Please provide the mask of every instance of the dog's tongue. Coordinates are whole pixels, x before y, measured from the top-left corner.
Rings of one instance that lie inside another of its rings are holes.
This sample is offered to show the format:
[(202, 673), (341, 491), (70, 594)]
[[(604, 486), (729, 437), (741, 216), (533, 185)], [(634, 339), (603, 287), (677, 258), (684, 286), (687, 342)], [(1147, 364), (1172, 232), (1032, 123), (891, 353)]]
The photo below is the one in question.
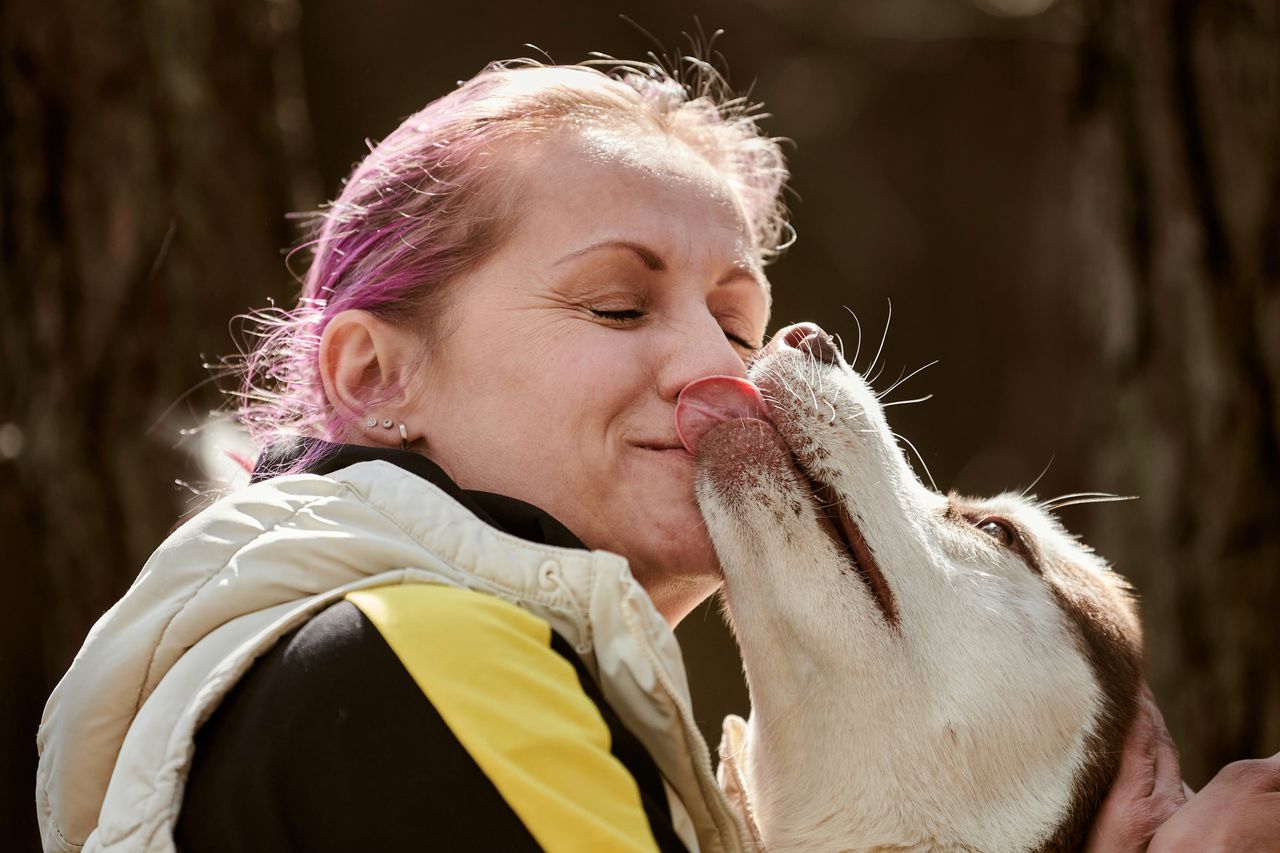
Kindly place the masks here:
[(678, 434), (687, 451), (694, 452), (702, 437), (717, 424), (730, 420), (752, 418), (769, 422), (768, 409), (757, 387), (748, 380), (726, 376), (712, 376), (693, 381), (686, 386), (679, 395), (676, 410), (676, 425)]

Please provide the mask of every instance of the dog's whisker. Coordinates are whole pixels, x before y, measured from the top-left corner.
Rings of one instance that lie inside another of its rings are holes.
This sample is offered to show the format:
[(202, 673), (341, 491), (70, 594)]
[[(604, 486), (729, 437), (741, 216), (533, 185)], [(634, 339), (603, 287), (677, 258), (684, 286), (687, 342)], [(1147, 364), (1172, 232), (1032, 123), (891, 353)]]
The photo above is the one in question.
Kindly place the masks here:
[(839, 333), (833, 333), (832, 336), (836, 343), (841, 359), (844, 359), (845, 352), (844, 351), (844, 345), (841, 337)]
[(814, 392), (813, 383), (810, 382), (806, 384), (812, 404), (812, 410), (816, 413), (818, 406), (817, 397)]
[(900, 378), (885, 391), (878, 394), (876, 398), (881, 399), (885, 397), (902, 384), (926, 369), (939, 363), (939, 360), (936, 359), (920, 367), (905, 376)]
[(1075, 492), (1061, 495), (1041, 501), (1038, 506), (1043, 508), (1062, 500), (1084, 497), (1115, 497), (1114, 493), (1094, 492)]
[(856, 371), (856, 363), (860, 354), (862, 339), (862, 329), (860, 321), (855, 312), (848, 308), (848, 306), (844, 306), (846, 311), (848, 311), (853, 318), (855, 322), (857, 333), (857, 341), (854, 358), (849, 363), (852, 368)]
[(1045, 475), (1053, 463), (1055, 456), (1051, 454), (1051, 458), (1039, 475), (1026, 487), (1020, 492), (1021, 497), (1025, 497)]
[(895, 432), (890, 433), (898, 440), (904, 442), (915, 454), (929, 479), (931, 485), (934, 491), (938, 491), (936, 483), (933, 478), (930, 471), (921, 454), (910, 440)]
[(881, 363), (880, 367), (876, 370), (872, 376), (867, 379), (868, 385), (874, 385), (875, 382), (878, 381), (887, 365), (887, 360)]
[(879, 360), (884, 348), (891, 322), (892, 316), (892, 304), (891, 299), (887, 299), (888, 305), (888, 311), (885, 325), (880, 344), (867, 370), (868, 374), (873, 369)]
[(1103, 497), (1083, 498), (1077, 499), (1055, 504), (1051, 506), (1045, 507), (1046, 511), (1055, 512), (1060, 509), (1069, 506), (1086, 504), (1129, 501), (1138, 499), (1137, 495), (1123, 496), (1112, 495)]
[(874, 392), (877, 399), (880, 399), (891, 391), (898, 383), (902, 381), (905, 370), (905, 364), (900, 370), (899, 375), (891, 385), (889, 389), (881, 392)]
[(924, 396), (912, 399), (890, 402), (881, 404), (882, 408), (901, 405), (905, 405), (924, 402), (935, 396), (931, 393)]
[(804, 403), (803, 399), (798, 392), (794, 389), (790, 383), (784, 381), (783, 386), (786, 391), (792, 395), (794, 403), (801, 405)]

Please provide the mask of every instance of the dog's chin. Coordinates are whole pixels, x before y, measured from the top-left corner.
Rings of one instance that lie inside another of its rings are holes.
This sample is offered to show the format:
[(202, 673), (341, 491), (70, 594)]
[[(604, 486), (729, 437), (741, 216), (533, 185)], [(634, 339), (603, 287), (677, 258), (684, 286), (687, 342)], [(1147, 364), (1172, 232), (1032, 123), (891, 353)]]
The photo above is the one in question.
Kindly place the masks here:
[[(772, 423), (750, 417), (730, 420), (711, 428), (696, 448), (700, 473), (711, 484), (715, 501), (732, 515), (741, 513), (747, 506), (790, 504), (779, 522), (788, 524), (787, 515), (799, 517), (798, 491), (811, 504), (818, 523), (804, 534), (808, 540), (826, 539), (834, 553), (833, 571), (850, 572), (862, 585), (887, 626), (897, 629), (899, 620), (896, 601), (875, 556), (845, 504), (833, 487), (817, 479), (808, 467), (799, 462), (784, 437)], [(721, 563), (731, 573), (738, 564), (753, 565), (755, 559), (735, 560), (733, 552), (747, 549), (733, 547), (725, 540), (742, 540), (741, 529), (752, 522), (742, 517), (732, 519), (729, 532), (721, 532), (717, 549), (721, 554)], [(704, 505), (704, 515), (717, 515)]]
[(727, 502), (739, 497), (746, 497), (746, 491), (758, 496), (765, 479), (776, 480), (800, 476), (794, 465), (788, 445), (773, 424), (756, 418), (737, 418), (716, 425), (701, 438), (695, 455), (701, 475), (708, 479), (721, 499)]
[(715, 426), (701, 438), (695, 454), (697, 469), (697, 499), (718, 557), (722, 576), (727, 584), (742, 592), (758, 587), (767, 596), (770, 584), (780, 580), (761, 563), (789, 548), (779, 514), (798, 511), (797, 499), (787, 497), (795, 492), (795, 485), (803, 481), (785, 441), (772, 424), (761, 420), (743, 418), (730, 420)]

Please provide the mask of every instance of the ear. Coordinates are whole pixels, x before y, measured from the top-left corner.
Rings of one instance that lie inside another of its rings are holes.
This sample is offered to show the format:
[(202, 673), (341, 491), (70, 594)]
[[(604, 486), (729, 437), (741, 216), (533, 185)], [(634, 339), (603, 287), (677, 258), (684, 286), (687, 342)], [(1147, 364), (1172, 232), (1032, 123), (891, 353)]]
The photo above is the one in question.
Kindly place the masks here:
[[(409, 395), (404, 382), (411, 369), (410, 359), (416, 357), (415, 340), (411, 331), (398, 327), (367, 312), (359, 310), (345, 310), (329, 320), (321, 337), (318, 361), (325, 394), (343, 421), (349, 424), (349, 434), (380, 445), (400, 446), (400, 431), (383, 429), (381, 422), (388, 417), (397, 423), (408, 419)], [(379, 422), (376, 427), (367, 427), (366, 419), (375, 416)]]

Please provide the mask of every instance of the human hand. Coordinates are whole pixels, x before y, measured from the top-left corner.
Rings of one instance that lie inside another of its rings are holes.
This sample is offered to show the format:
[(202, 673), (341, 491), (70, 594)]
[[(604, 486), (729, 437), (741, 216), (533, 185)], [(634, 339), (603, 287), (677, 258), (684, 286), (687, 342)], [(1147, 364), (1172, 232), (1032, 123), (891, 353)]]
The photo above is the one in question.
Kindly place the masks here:
[(1116, 777), (1095, 819), (1085, 847), (1086, 853), (1133, 853), (1146, 850), (1156, 831), (1188, 801), (1181, 777), (1178, 753), (1150, 690), (1144, 682), (1139, 698), (1137, 712), (1126, 739)]
[(1280, 753), (1266, 759), (1237, 761), (1227, 765), (1189, 802), (1177, 811), (1155, 834), (1149, 849), (1152, 853), (1216, 853), (1222, 851), (1261, 853), (1280, 850)]

